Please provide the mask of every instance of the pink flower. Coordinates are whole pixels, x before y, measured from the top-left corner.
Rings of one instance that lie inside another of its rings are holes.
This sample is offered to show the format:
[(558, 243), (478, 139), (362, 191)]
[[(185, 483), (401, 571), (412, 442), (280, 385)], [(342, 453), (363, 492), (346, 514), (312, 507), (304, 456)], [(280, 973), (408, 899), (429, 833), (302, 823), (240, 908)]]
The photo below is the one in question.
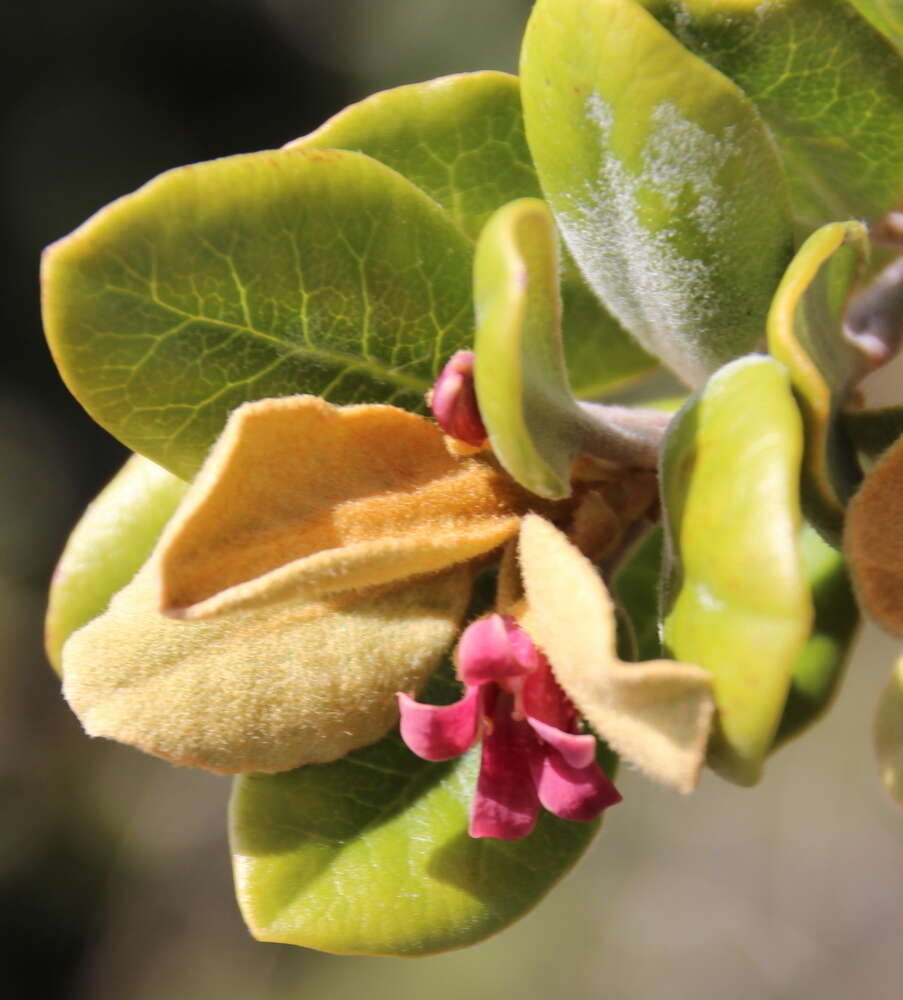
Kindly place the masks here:
[(431, 410), (443, 433), (478, 448), (486, 441), (487, 433), (479, 411), (474, 384), (474, 354), (470, 351), (458, 351), (446, 363), (433, 388), (429, 398)]
[(470, 625), (462, 635), (457, 652), (458, 671), (466, 690), (463, 699), (449, 706), (422, 705), (405, 694), (399, 694), (402, 739), (413, 752), (426, 760), (441, 761), (461, 755), (483, 736), (480, 771), (470, 817), (470, 836), (514, 840), (527, 836), (535, 825), (540, 805), (562, 818), (577, 821), (593, 820), (602, 810), (622, 800), (620, 794), (595, 761), (596, 738), (578, 731), (576, 711), (555, 680), (546, 658), (534, 645), (524, 630), (510, 617), (493, 614)]

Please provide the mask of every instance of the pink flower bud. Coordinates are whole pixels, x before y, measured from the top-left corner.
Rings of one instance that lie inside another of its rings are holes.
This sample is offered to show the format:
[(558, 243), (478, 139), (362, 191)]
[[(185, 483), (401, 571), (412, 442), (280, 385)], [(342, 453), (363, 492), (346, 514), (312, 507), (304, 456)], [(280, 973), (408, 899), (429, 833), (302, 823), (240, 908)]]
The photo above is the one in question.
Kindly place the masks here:
[(447, 435), (479, 448), (485, 441), (487, 434), (479, 412), (474, 385), (474, 353), (469, 351), (459, 351), (450, 358), (434, 385), (430, 398), (430, 406), (437, 423)]

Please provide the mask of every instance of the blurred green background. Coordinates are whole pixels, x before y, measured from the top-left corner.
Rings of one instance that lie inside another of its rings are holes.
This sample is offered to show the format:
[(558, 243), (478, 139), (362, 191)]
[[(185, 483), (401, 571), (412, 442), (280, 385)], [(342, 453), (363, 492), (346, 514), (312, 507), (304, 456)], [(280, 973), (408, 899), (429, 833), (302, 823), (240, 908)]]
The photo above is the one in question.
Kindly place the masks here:
[[(72, 1000), (322, 1000), (362, 994), (370, 998), (544, 997), (553, 992), (609, 1000), (898, 998), (903, 987), (903, 814), (885, 800), (877, 781), (869, 739), (873, 705), (897, 644), (867, 631), (835, 710), (821, 726), (774, 757), (762, 787), (741, 791), (706, 775), (697, 794), (684, 800), (627, 772), (620, 782), (626, 801), (611, 813), (589, 857), (535, 912), (507, 933), (467, 951), (416, 961), (335, 957), (250, 940), (232, 899), (224, 820), (229, 781), (172, 767), (116, 745), (87, 740), (65, 706), (40, 646), (46, 584), (69, 527), (124, 457), (122, 449), (91, 423), (61, 386), (43, 342), (38, 312), (38, 252), (108, 201), (173, 165), (283, 144), (373, 90), (456, 71), (487, 67), (513, 70), (529, 0), (131, 0), (82, 0), (76, 4), (36, 0), (4, 6), (0, 56), (4, 264), (0, 274), (8, 362), (0, 370), (0, 916), (0, 981), (6, 997)], [(900, 385), (899, 369), (884, 381)]]

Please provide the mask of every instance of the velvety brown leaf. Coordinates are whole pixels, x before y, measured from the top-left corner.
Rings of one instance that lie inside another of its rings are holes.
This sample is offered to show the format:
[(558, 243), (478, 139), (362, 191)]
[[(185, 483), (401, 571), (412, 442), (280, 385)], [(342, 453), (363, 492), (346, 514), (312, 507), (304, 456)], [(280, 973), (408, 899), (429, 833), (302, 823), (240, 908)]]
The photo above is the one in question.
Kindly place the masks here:
[(440, 431), (429, 420), (383, 404), (336, 408), (315, 397), (297, 396), (249, 403), (236, 410), (160, 543), (160, 608), (176, 617), (197, 618), (238, 607), (253, 607), (291, 597), (304, 600), (405, 579), (413, 575), (438, 571), (492, 550), (514, 535), (529, 498), (486, 455), (467, 458), (450, 455)]
[(220, 773), (287, 770), (306, 763), (328, 762), (381, 738), (397, 722), (396, 691), (419, 692), (454, 638), (469, 598), (472, 572), (464, 566), (402, 584), (311, 603), (289, 601), (258, 609), (234, 611), (204, 622), (183, 622), (164, 616), (156, 609), (156, 573), (152, 561), (113, 599), (107, 611), (71, 636), (63, 649), (64, 694), (90, 735), (112, 738), (177, 763), (201, 767)]

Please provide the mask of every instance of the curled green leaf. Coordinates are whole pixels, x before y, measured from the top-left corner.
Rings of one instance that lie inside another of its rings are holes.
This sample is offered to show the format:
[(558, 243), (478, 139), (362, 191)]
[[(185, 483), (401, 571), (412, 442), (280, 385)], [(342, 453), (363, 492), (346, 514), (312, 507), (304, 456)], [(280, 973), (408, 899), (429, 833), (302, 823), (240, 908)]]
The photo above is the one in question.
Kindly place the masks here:
[(484, 228), (478, 244), (474, 268), (474, 291), (477, 317), (475, 379), (480, 411), (496, 457), (516, 481), (538, 496), (555, 499), (571, 495), (570, 474), (573, 460), (586, 449), (617, 461), (654, 466), (660, 421), (656, 421), (651, 440), (644, 432), (642, 421), (629, 411), (619, 412), (620, 424), (611, 411), (593, 415), (593, 410), (581, 407), (572, 396), (562, 350), (557, 238), (553, 217), (545, 203), (538, 199), (520, 199), (499, 210)]
[(872, 345), (855, 339), (844, 331), (844, 307), (868, 259), (868, 239), (864, 227), (857, 222), (831, 223), (810, 236), (791, 263), (777, 291), (768, 318), (768, 344), (770, 353), (786, 365), (802, 411), (806, 436), (802, 485), (804, 508), (809, 519), (836, 545), (840, 542), (845, 506), (859, 481), (860, 473), (854, 449), (838, 416), (853, 387), (873, 366)]
[(570, 468), (580, 449), (580, 414), (570, 390), (561, 346), (557, 238), (550, 211), (539, 199), (522, 199), (499, 210), (482, 232), (475, 260), (474, 287), (477, 318), (475, 380), (480, 410), (494, 452), (507, 471), (531, 492), (553, 499), (570, 495)]
[(666, 538), (663, 640), (666, 655), (702, 666), (712, 674), (718, 722), (709, 751), (709, 764), (722, 775), (740, 784), (755, 784), (775, 736), (787, 698), (794, 668), (810, 634), (813, 610), (800, 547), (799, 473), (802, 448), (802, 425), (785, 370), (775, 359), (752, 355), (734, 362), (717, 372), (674, 418), (665, 444), (661, 472)]

